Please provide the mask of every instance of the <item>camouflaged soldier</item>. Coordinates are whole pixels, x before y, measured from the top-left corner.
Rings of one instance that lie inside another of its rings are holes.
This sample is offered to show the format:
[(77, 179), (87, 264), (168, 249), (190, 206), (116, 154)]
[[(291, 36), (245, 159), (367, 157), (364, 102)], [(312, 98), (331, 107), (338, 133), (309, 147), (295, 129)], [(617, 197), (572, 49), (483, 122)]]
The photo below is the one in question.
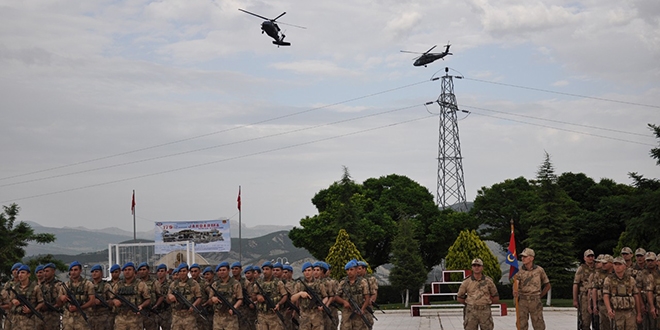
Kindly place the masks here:
[(607, 310), (609, 319), (614, 321), (617, 330), (633, 330), (637, 328), (637, 323), (642, 323), (642, 317), (640, 305), (641, 300), (635, 279), (626, 272), (626, 265), (625, 260), (621, 257), (614, 258), (614, 273), (606, 278), (603, 285), (603, 293), (605, 306)]
[[(73, 299), (75, 299), (85, 313), (87, 314), (94, 303), (94, 285), (86, 279), (81, 277), (82, 266), (79, 262), (75, 261), (69, 265), (69, 281), (61, 285), (59, 296), (60, 301), (63, 303), (63, 311), (62, 324), (64, 330), (71, 330), (88, 329), (88, 325), (81, 312), (74, 303)], [(73, 294), (73, 297), (68, 296), (66, 288)]]
[(249, 265), (244, 268), (243, 272), (245, 276), (244, 282), (242, 282), (242, 286), (244, 294), (244, 302), (241, 307), (244, 309), (238, 309), (244, 314), (245, 322), (239, 322), (239, 329), (244, 330), (256, 330), (257, 326), (257, 307), (255, 303), (250, 304), (246, 301), (250, 300), (252, 302), (254, 281), (256, 278), (256, 271), (253, 270), (253, 266)]
[(543, 268), (533, 263), (535, 255), (533, 250), (529, 248), (525, 248), (521, 254), (523, 264), (514, 277), (514, 289), (513, 291), (514, 299), (518, 299), (518, 309), (517, 314), (520, 330), (528, 330), (528, 320), (531, 318), (532, 325), (535, 330), (545, 330), (545, 323), (543, 317), (543, 307), (541, 299), (551, 288), (549, 280)]
[[(657, 329), (660, 329), (660, 277), (660, 267), (656, 266), (656, 270), (653, 277), (652, 276), (653, 281), (649, 283), (646, 288), (646, 296), (649, 303), (649, 314), (653, 319), (651, 324)], [(660, 255), (656, 255), (656, 264), (660, 263)]]
[(314, 271), (313, 264), (309, 262), (305, 262), (302, 266), (303, 277), (297, 281), (291, 299), (293, 303), (298, 303), (300, 308), (299, 330), (323, 330), (326, 316), (322, 308), (315, 303), (307, 289), (311, 290), (325, 303), (328, 299), (326, 288), (320, 280), (314, 278)]
[(42, 322), (42, 321), (33, 316), (31, 310), (20, 302), (16, 295), (19, 294), (27, 299), (28, 302), (34, 307), (38, 309), (43, 302), (40, 290), (36, 281), (30, 281), (30, 268), (26, 265), (21, 265), (18, 269), (18, 275), (17, 273), (18, 282), (11, 285), (8, 289), (8, 301), (11, 308), (7, 313), (12, 314), (11, 323), (11, 329), (16, 330), (33, 330), (35, 326), (35, 322)]
[(325, 287), (328, 297), (326, 304), (329, 308), (332, 316), (324, 318), (324, 328), (327, 330), (336, 330), (339, 323), (337, 303), (334, 303), (334, 298), (338, 291), (338, 282), (330, 277), (329, 276), (329, 269), (330, 267), (327, 263), (320, 261), (313, 264), (314, 272), (314, 277), (320, 280)]
[[(348, 276), (340, 281), (337, 296), (335, 296), (336, 301), (343, 305), (341, 324), (340, 330), (360, 330), (369, 329), (374, 325), (366, 319), (366, 310), (369, 305), (369, 291), (367, 281), (363, 278), (357, 277), (357, 260), (351, 260), (344, 266)], [(357, 308), (354, 309), (350, 301), (352, 299)]]
[(198, 309), (202, 301), (202, 294), (199, 283), (191, 278), (188, 278), (188, 265), (185, 263), (181, 263), (177, 268), (178, 278), (173, 281), (170, 285), (167, 296), (168, 300), (172, 305), (172, 330), (187, 330), (197, 323), (196, 318), (197, 314), (193, 309), (188, 307), (183, 301), (179, 301), (173, 292), (178, 292), (189, 302)]
[[(191, 278), (199, 284), (201, 293), (201, 299), (200, 310), (204, 309), (205, 304), (207, 303), (208, 298), (207, 291), (207, 286), (202, 276), (202, 270), (200, 265), (196, 263), (192, 263), (189, 268), (189, 273), (191, 276)], [(212, 327), (212, 323), (206, 320), (199, 314), (195, 314), (197, 329), (202, 330), (210, 330)]]
[(599, 316), (599, 330), (613, 330), (610, 326), (609, 318), (607, 314), (607, 310), (604, 304), (603, 295), (603, 287), (604, 281), (613, 271), (613, 262), (614, 258), (611, 256), (606, 254), (596, 260), (601, 264), (601, 269), (597, 270), (592, 276), (591, 282), (592, 300), (594, 307), (593, 313)]
[(639, 273), (646, 269), (645, 262), (645, 257), (647, 252), (643, 248), (639, 248), (635, 251), (635, 255), (636, 261), (632, 267), (635, 270)]
[(94, 291), (93, 303), (91, 309), (87, 312), (90, 329), (107, 330), (112, 330), (111, 315), (112, 306), (110, 301), (112, 297), (109, 292), (111, 289), (111, 285), (103, 280), (103, 268), (97, 264), (92, 266), (91, 271), (92, 283)]
[[(257, 302), (257, 322), (259, 330), (282, 330), (284, 326), (274, 311), (280, 311), (287, 299), (287, 293), (283, 282), (277, 279), (273, 275), (273, 266), (271, 262), (266, 261), (262, 265), (263, 278), (258, 278), (253, 287), (254, 296), (252, 300)], [(275, 305), (275, 309), (269, 309), (266, 303), (266, 297), (269, 297)]]
[(243, 300), (242, 288), (240, 283), (230, 276), (230, 266), (228, 262), (221, 262), (215, 269), (217, 276), (217, 280), (210, 285), (207, 292), (214, 309), (213, 320), (213, 330), (239, 330), (239, 316), (235, 315), (231, 308), (223, 303), (217, 295), (221, 295), (230, 304), (237, 310), (241, 307)]
[(378, 286), (377, 279), (371, 274), (367, 273), (368, 264), (364, 261), (358, 261), (358, 276), (362, 277), (367, 281), (369, 293), (369, 305), (368, 310), (369, 312), (366, 316), (372, 325), (374, 321), (372, 305), (376, 302), (378, 290)]
[[(282, 276), (283, 279), (286, 279), (285, 286), (289, 292), (294, 292), (295, 286), (295, 282), (293, 279), (293, 267), (288, 264), (283, 265)], [(292, 329), (296, 330), (299, 328), (300, 321), (300, 317), (299, 313), (295, 312), (296, 313), (292, 313)]]
[[(147, 262), (141, 262), (137, 267), (137, 278), (144, 283), (147, 287), (150, 294), (150, 305), (154, 304), (157, 300), (155, 286), (155, 281), (150, 275), (150, 267)], [(157, 316), (153, 313), (144, 313), (148, 315), (142, 315), (143, 328), (146, 330), (158, 330), (157, 320)], [(152, 306), (146, 306), (150, 312)]]
[(590, 248), (584, 252), (583, 257), (585, 263), (579, 266), (574, 278), (573, 285), (573, 306), (578, 309), (578, 316), (581, 320), (582, 330), (589, 330), (591, 327), (591, 315), (589, 306), (590, 302), (588, 292), (590, 288), (589, 281), (589, 277), (595, 272), (594, 253)]
[(172, 317), (170, 304), (166, 300), (167, 291), (171, 282), (168, 278), (167, 267), (164, 263), (157, 266), (156, 273), (156, 280), (154, 283), (154, 290), (156, 294), (156, 301), (152, 306), (153, 311), (160, 316), (156, 318), (157, 326), (164, 330), (170, 330), (171, 326), (171, 319)]
[(636, 276), (636, 270), (634, 270), (635, 263), (632, 260), (633, 254), (632, 249), (628, 247), (624, 247), (621, 251), (621, 255), (623, 258), (625, 262), (627, 269), (625, 270), (629, 273), (627, 274), (633, 276)]
[[(112, 291), (113, 286), (118, 283), (120, 279), (121, 270), (121, 266), (117, 264), (115, 264), (111, 266), (110, 271), (110, 278), (108, 281), (108, 285), (109, 283)], [(117, 308), (113, 306), (110, 317), (111, 319), (111, 328), (115, 329), (114, 328), (114, 323), (117, 313)], [(113, 301), (111, 305), (115, 304), (114, 303)]]
[[(19, 263), (15, 263), (11, 268), (12, 279), (6, 283), (4, 285), (1, 293), (2, 297), (2, 308), (6, 310), (11, 309), (11, 304), (9, 300), (9, 295), (10, 293), (9, 288), (14, 286), (19, 282), (18, 277), (18, 270), (24, 264)], [(11, 330), (12, 328), (12, 322), (14, 317), (12, 313), (8, 312), (4, 321), (4, 329)]]
[(58, 299), (61, 288), (61, 282), (55, 277), (56, 267), (54, 263), (49, 263), (44, 266), (44, 281), (38, 286), (42, 294), (44, 305), (41, 312), (44, 317), (44, 322), (39, 323), (37, 329), (42, 330), (61, 330), (61, 312), (62, 302)]
[(213, 328), (214, 308), (213, 304), (210, 300), (211, 295), (210, 294), (208, 288), (215, 282), (216, 278), (214, 270), (210, 266), (206, 266), (202, 272), (203, 281), (204, 283), (204, 288), (208, 291), (202, 294), (205, 295), (209, 298), (206, 302), (202, 304), (203, 310), (207, 319), (209, 320), (208, 324), (209, 330)]
[(483, 273), (483, 261), (477, 258), (472, 261), (471, 268), (472, 274), (465, 279), (460, 286), (457, 295), (458, 302), (466, 305), (464, 312), (464, 329), (469, 330), (492, 330), (494, 326), (491, 310), (491, 304), (499, 302), (499, 295), (496, 287), (492, 279)]
[(637, 286), (640, 291), (641, 301), (641, 305), (643, 321), (641, 325), (638, 325), (638, 329), (647, 330), (655, 329), (655, 318), (650, 311), (654, 300), (647, 297), (654, 297), (652, 292), (657, 272), (656, 269), (656, 253), (648, 251), (645, 256), (645, 269), (638, 273), (636, 278)]
[[(112, 292), (117, 295), (121, 296), (141, 310), (150, 304), (151, 295), (146, 284), (136, 277), (135, 266), (133, 262), (128, 262), (122, 267), (122, 271), (124, 278), (119, 280), (116, 284), (112, 286)], [(113, 303), (116, 308), (117, 312), (114, 325), (114, 330), (127, 330), (142, 329), (143, 325), (143, 320), (141, 315), (136, 313), (115, 296), (113, 296)]]

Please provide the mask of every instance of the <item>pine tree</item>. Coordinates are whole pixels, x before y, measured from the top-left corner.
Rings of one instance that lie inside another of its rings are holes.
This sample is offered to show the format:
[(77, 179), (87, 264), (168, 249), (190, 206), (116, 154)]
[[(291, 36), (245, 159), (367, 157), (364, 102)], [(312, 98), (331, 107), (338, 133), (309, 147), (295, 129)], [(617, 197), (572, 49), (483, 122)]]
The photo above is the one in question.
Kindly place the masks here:
[(344, 269), (345, 266), (350, 260), (355, 259), (359, 261), (363, 261), (360, 251), (356, 248), (355, 244), (351, 240), (346, 230), (341, 229), (338, 234), (334, 245), (329, 250), (328, 256), (326, 258), (326, 262), (332, 267), (331, 275), (334, 279), (339, 280), (346, 276), (346, 273)]
[[(486, 244), (481, 240), (474, 230), (471, 231), (465, 230), (459, 234), (454, 243), (450, 248), (445, 260), (447, 269), (450, 270), (466, 270), (471, 269), (471, 264), (474, 259), (479, 258), (484, 262), (483, 273), (492, 278), (494, 282), (498, 282), (502, 275), (498, 261)], [(452, 276), (453, 281), (463, 280), (455, 277), (457, 276)]]
[(398, 233), (392, 244), (392, 262), (394, 266), (390, 273), (389, 278), (391, 285), (396, 289), (403, 293), (405, 290), (405, 297), (403, 300), (405, 307), (408, 307), (409, 295), (410, 291), (416, 292), (424, 283), (427, 278), (427, 272), (422, 258), (420, 252), (420, 246), (418, 241), (414, 239), (415, 232), (414, 223), (408, 219), (402, 219), (398, 225)]

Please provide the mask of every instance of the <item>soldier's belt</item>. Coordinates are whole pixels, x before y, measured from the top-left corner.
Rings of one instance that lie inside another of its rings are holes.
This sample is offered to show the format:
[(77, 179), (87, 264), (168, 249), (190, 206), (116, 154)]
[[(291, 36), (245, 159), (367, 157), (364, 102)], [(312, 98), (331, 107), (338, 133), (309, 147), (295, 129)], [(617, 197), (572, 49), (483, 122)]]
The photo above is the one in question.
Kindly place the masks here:
[(489, 305), (467, 305), (467, 308), (471, 309), (475, 309), (480, 310), (490, 309), (491, 306)]
[(523, 295), (519, 294), (519, 299), (531, 300), (540, 299), (540, 295)]

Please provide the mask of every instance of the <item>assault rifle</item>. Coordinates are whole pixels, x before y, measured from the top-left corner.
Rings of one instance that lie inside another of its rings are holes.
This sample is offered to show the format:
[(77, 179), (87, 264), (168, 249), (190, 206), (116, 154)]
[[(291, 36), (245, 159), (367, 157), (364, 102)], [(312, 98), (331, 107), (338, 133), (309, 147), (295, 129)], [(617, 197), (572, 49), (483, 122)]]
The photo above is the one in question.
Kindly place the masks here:
[(75, 297), (74, 293), (73, 293), (67, 285), (63, 282), (62, 281), (61, 285), (65, 288), (67, 296), (72, 304), (76, 307), (76, 308), (81, 314), (85, 321), (88, 323), (88, 318), (86, 314), (83, 310), (80, 304)]
[(59, 308), (56, 307), (56, 306), (44, 299), (44, 301), (43, 301), (47, 308), (53, 311), (57, 312), (61, 314), (63, 313), (63, 310)]
[(374, 324), (370, 324), (368, 320), (364, 314), (362, 313), (361, 308), (357, 303), (352, 297), (350, 294), (350, 290), (346, 289), (343, 291), (347, 293), (348, 300), (350, 305), (352, 309), (352, 313), (350, 317), (348, 318), (352, 318), (355, 314), (358, 314), (361, 318), (365, 325), (371, 330)]
[(260, 291), (261, 295), (263, 296), (265, 301), (268, 308), (269, 309), (273, 310), (281, 321), (283, 325), (286, 325), (283, 315), (278, 311), (280, 310), (275, 310), (276, 305), (275, 304), (270, 297), (263, 289), (258, 282), (258, 281), (253, 282), (255, 283)]
[(379, 304), (374, 301), (374, 302), (371, 303), (371, 305), (380, 311), (384, 314), (385, 314), (384, 310), (381, 308)]
[(229, 304), (231, 303), (211, 285), (208, 286), (213, 290), (213, 291), (216, 297), (218, 297), (224, 305), (230, 308), (234, 314), (240, 318), (242, 317), (242, 314), (235, 308), (233, 304)]
[(181, 303), (189, 308), (193, 309), (196, 313), (200, 315), (201, 318), (208, 322), (208, 319), (205, 317), (203, 312), (195, 306), (188, 300), (177, 290), (172, 290), (172, 293), (176, 298), (179, 303)]
[(315, 291), (311, 288), (305, 283), (303, 278), (299, 278), (298, 281), (304, 285), (305, 289), (305, 291), (309, 294), (312, 299), (312, 300), (317, 306), (322, 307), (325, 313), (330, 319), (335, 327), (336, 328), (337, 326), (331, 312), (329, 308), (322, 300)]
[(255, 307), (256, 309), (256, 304), (252, 301), (251, 300), (249, 297), (248, 291), (244, 288), (242, 288), (243, 296), (243, 300), (245, 304), (245, 306), (249, 306), (248, 307), (251, 305)]
[(96, 293), (95, 292), (95, 297), (101, 304), (103, 306), (111, 310), (112, 308), (107, 302), (100, 294)]
[(120, 300), (121, 303), (125, 305), (135, 313), (138, 314), (142, 314), (143, 311), (139, 309), (139, 307), (134, 304), (124, 297), (120, 295), (117, 294), (111, 290), (107, 291), (112, 294), (116, 299)]
[(21, 304), (25, 306), (35, 315), (44, 322), (44, 318), (43, 316), (40, 312), (36, 310), (35, 306), (29, 301), (27, 297), (23, 295), (18, 293), (12, 286), (8, 286), (8, 290), (14, 293), (16, 298), (17, 299), (18, 299)]

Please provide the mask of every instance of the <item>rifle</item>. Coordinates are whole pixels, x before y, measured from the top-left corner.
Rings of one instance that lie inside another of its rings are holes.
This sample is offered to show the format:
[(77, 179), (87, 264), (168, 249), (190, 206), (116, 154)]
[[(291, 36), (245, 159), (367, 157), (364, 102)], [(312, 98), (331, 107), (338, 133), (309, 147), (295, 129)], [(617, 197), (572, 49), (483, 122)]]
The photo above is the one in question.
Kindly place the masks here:
[(189, 301), (177, 290), (172, 290), (172, 294), (176, 297), (177, 301), (192, 309), (198, 314), (199, 314), (201, 318), (208, 322), (208, 319), (205, 317), (203, 312), (195, 306)]
[(244, 288), (242, 288), (243, 296), (243, 301), (247, 304), (244, 306), (248, 306), (249, 307), (251, 305), (255, 307), (256, 309), (256, 306), (254, 302), (249, 298), (249, 295), (246, 289)]
[(112, 308), (102, 296), (97, 293), (95, 293), (95, 298), (99, 300), (101, 304), (102, 305), (107, 308), (111, 310)]
[(290, 301), (291, 292), (289, 292), (285, 285), (285, 290), (287, 291), (288, 297), (286, 301), (285, 302), (285, 307), (286, 307), (290, 310), (291, 310), (295, 311), (299, 316), (300, 314), (300, 309), (294, 304)]
[(230, 304), (228, 300), (214, 288), (212, 287), (214, 286), (210, 285), (209, 286), (213, 291), (216, 296), (220, 299), (223, 304), (231, 309), (234, 314), (240, 318), (242, 317), (242, 314), (235, 308), (233, 304)]
[[(125, 305), (135, 313), (140, 315), (143, 311), (139, 309), (136, 305), (127, 300), (126, 298), (122, 296), (117, 294), (111, 290), (107, 291), (112, 294), (115, 298), (120, 300), (121, 303)], [(145, 315), (148, 312), (144, 311)]]
[(336, 329), (337, 325), (334, 319), (333, 320), (332, 314), (329, 308), (326, 304), (324, 304), (322, 300), (315, 291), (310, 288), (305, 282), (304, 284), (304, 279), (300, 278), (297, 280), (304, 285), (305, 289), (305, 290), (311, 297), (313, 302), (315, 302), (317, 306), (322, 307), (325, 313), (330, 319), (335, 327)]
[(375, 320), (377, 321), (378, 320), (377, 318), (374, 314), (374, 310), (369, 306), (367, 306), (366, 311), (370, 313), (374, 319)]
[(275, 306), (276, 307), (274, 303), (270, 297), (263, 289), (258, 282), (258, 281), (253, 282), (255, 283), (260, 291), (261, 295), (263, 296), (265, 301), (268, 308), (273, 310), (281, 321), (283, 325), (286, 325), (283, 315), (277, 310), (275, 310)]
[(52, 311), (58, 312), (58, 313), (62, 314), (63, 312), (63, 310), (56, 307), (56, 306), (44, 299), (44, 301), (43, 301), (47, 308), (48, 308)]
[(38, 311), (36, 309), (34, 305), (32, 305), (26, 296), (19, 294), (12, 286), (8, 286), (8, 290), (14, 293), (16, 297), (22, 305), (26, 306), (35, 315), (40, 319), (45, 322), (43, 315)]
[(594, 329), (600, 329), (600, 322), (599, 315), (597, 314), (592, 314), (592, 324)]
[(71, 303), (73, 303), (76, 308), (81, 314), (85, 321), (88, 323), (88, 318), (86, 314), (83, 310), (80, 304), (75, 297), (75, 296), (68, 286), (63, 282), (62, 281), (62, 285), (65, 289), (68, 297)]
[(365, 315), (362, 313), (361, 308), (357, 303), (352, 297), (350, 293), (350, 290), (345, 290), (343, 291), (347, 293), (348, 300), (350, 305), (352, 309), (352, 313), (350, 317), (348, 318), (352, 318), (355, 314), (361, 315), (360, 316), (362, 320), (368, 328), (368, 329), (372, 330), (373, 324), (370, 324)]
[(384, 314), (385, 314), (384, 310), (381, 308), (379, 304), (374, 301), (374, 302), (371, 303), (371, 305), (380, 311)]

